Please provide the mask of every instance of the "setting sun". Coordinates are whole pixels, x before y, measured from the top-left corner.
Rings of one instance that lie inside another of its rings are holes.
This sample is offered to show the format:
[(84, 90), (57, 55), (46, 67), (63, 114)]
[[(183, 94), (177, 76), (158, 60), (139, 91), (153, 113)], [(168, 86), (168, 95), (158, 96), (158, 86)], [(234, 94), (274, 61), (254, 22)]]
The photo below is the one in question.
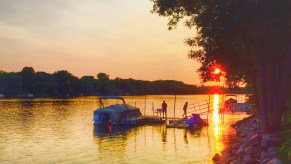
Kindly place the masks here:
[(214, 73), (214, 74), (218, 74), (222, 72), (221, 71), (219, 68), (215, 68)]

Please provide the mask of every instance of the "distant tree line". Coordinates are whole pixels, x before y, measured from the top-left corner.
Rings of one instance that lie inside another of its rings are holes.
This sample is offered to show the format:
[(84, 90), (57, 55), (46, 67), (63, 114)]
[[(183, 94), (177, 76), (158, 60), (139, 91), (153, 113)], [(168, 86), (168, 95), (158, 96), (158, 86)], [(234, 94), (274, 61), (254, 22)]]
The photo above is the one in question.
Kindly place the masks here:
[[(0, 71), (0, 95), (10, 98), (9, 97), (59, 97), (85, 96), (102, 95), (134, 95), (157, 94), (199, 94), (208, 93), (218, 88), (216, 87), (189, 85), (179, 81), (169, 80), (146, 81), (131, 79), (123, 79), (118, 77), (114, 79), (110, 79), (106, 73), (98, 73), (96, 77), (90, 76), (84, 76), (80, 78), (77, 77), (65, 70), (57, 71), (52, 74), (44, 72), (37, 72), (31, 67), (25, 67), (19, 72), (10, 72)], [(235, 91), (237, 93), (244, 93), (246, 92), (245, 88), (240, 88)], [(230, 90), (225, 90), (225, 92), (234, 92)]]

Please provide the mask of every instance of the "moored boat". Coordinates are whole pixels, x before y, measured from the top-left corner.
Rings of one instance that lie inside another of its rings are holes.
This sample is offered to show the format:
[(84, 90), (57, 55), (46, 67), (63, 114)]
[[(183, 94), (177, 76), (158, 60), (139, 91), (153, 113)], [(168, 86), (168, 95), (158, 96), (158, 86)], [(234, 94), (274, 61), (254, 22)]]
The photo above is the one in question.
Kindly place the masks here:
[[(118, 96), (102, 96), (99, 98), (100, 108), (94, 111), (94, 124), (97, 125), (133, 125), (140, 124), (142, 121), (142, 115), (139, 108), (137, 108), (125, 103), (125, 101), (122, 97)], [(104, 101), (108, 99), (113, 99), (118, 100), (122, 102), (122, 104), (113, 104), (105, 105)]]
[(199, 114), (192, 114), (192, 117), (188, 119), (187, 119), (185, 123), (187, 128), (192, 129), (196, 129), (200, 128), (204, 125), (204, 121), (203, 120), (200, 116)]
[(247, 112), (247, 113), (251, 111), (252, 107), (251, 104), (244, 102), (238, 102), (238, 100), (237, 95), (225, 95), (223, 99), (224, 99), (223, 106), (222, 108), (223, 112), (228, 113), (228, 112), (232, 113), (239, 112)]

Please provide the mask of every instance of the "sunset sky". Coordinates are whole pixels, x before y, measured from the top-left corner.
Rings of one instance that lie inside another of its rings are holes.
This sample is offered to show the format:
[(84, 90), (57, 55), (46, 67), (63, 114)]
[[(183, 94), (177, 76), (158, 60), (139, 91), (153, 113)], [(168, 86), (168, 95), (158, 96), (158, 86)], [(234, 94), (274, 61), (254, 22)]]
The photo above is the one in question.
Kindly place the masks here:
[(195, 35), (195, 29), (190, 30), (180, 25), (177, 30), (167, 31), (167, 18), (162, 18), (155, 14), (150, 13), (153, 4), (148, 0), (0, 0), (0, 70), (9, 71), (19, 71), (26, 66), (31, 66), (37, 71), (43, 71), (51, 73), (60, 70), (67, 70), (76, 76), (81, 77), (85, 75), (96, 76), (100, 71), (109, 74), (111, 78), (119, 77), (122, 78), (130, 78), (142, 80), (175, 80), (182, 81), (188, 84), (200, 84), (196, 70), (200, 65), (187, 57), (187, 52), (191, 48), (184, 44), (184, 39)]

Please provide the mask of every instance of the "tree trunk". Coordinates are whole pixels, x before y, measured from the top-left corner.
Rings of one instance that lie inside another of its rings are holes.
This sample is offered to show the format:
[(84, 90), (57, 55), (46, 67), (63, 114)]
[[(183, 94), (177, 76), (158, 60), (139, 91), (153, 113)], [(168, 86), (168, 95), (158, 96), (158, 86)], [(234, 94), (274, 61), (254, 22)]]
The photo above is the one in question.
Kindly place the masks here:
[(286, 104), (285, 103), (287, 99), (290, 86), (290, 67), (289, 69), (291, 62), (291, 45), (290, 40), (288, 43), (289, 45), (286, 53), (281, 60), (279, 58), (280, 63), (277, 63), (276, 67), (274, 69), (279, 71), (274, 72), (279, 76), (275, 78), (280, 82), (277, 84), (277, 90), (275, 90), (276, 94), (274, 98), (274, 103), (275, 101), (274, 107), (272, 113), (273, 116), (274, 114), (274, 118), (271, 121), (273, 131), (277, 131), (280, 130), (281, 126), (281, 120), (284, 109)]
[(253, 72), (252, 78), (253, 90), (253, 95), (254, 101), (258, 108), (260, 108), (259, 103), (258, 93), (257, 80), (256, 76)]
[(260, 121), (263, 132), (264, 133), (265, 133), (269, 132), (270, 126), (269, 118), (268, 103), (268, 94), (267, 89), (268, 87), (266, 81), (267, 80), (266, 75), (266, 58), (265, 60), (266, 48), (265, 40), (263, 37), (260, 40), (259, 44), (258, 42), (258, 49), (257, 53), (258, 56), (257, 61), (258, 65), (257, 65), (258, 85), (258, 96), (259, 100), (260, 116)]

